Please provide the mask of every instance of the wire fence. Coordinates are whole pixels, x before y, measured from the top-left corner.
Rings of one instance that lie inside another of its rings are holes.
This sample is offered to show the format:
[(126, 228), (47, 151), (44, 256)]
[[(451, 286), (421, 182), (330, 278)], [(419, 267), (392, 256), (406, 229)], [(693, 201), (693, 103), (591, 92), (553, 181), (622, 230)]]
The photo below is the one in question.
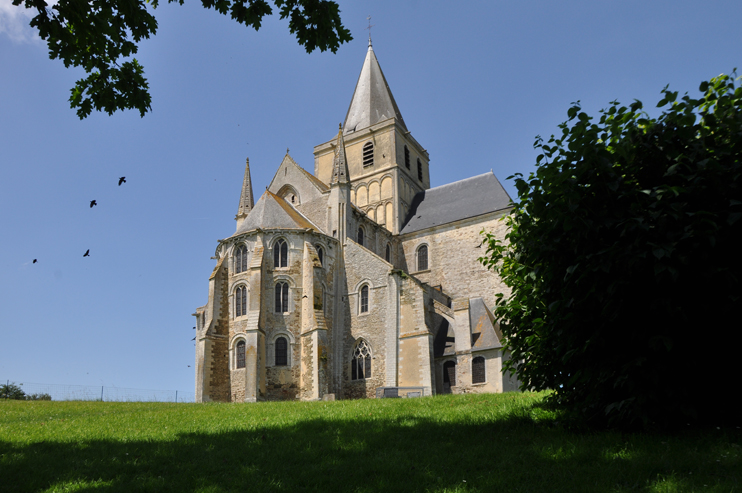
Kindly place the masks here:
[(112, 386), (93, 386), (32, 383), (27, 382), (19, 383), (5, 379), (0, 379), (0, 386), (5, 385), (8, 390), (13, 385), (19, 387), (23, 394), (20, 398), (28, 400), (79, 401), (146, 402), (167, 402), (190, 403), (195, 402), (195, 393), (176, 390), (159, 390), (124, 388)]

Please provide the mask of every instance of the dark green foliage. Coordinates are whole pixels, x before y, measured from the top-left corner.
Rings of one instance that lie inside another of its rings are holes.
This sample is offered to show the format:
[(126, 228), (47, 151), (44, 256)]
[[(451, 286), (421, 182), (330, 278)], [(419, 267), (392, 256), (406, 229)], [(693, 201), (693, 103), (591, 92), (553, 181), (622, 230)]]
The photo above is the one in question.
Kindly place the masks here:
[[(48, 42), (50, 59), (61, 59), (66, 66), (82, 67), (89, 76), (77, 81), (69, 100), (80, 119), (87, 117), (93, 109), (111, 114), (116, 110), (137, 109), (142, 117), (151, 107), (151, 99), (143, 68), (133, 56), (138, 50), (138, 43), (156, 33), (157, 23), (153, 15), (148, 12), (145, 3), (150, 3), (155, 9), (160, 0), (61, 0), (51, 7), (43, 0), (13, 0), (13, 4), (36, 10), (37, 14), (29, 25), (38, 29), (40, 37)], [(289, 31), (296, 36), (298, 41), (309, 53), (316, 49), (336, 51), (341, 43), (350, 41), (352, 37), (340, 20), (338, 4), (330, 0), (272, 0), (280, 12), (281, 19), (289, 17)], [(267, 0), (201, 0), (204, 8), (212, 8), (246, 26), (259, 30), (264, 16), (273, 14), (272, 8)], [(167, 0), (183, 4), (185, 0)]]
[(26, 399), (26, 395), (22, 388), (14, 383), (9, 382), (0, 386), (0, 399), (22, 400)]
[(25, 400), (34, 401), (51, 401), (52, 399), (50, 394), (46, 393), (37, 393), (35, 394), (28, 394), (25, 396)]
[(736, 388), (740, 372), (736, 356), (740, 334), (742, 206), (742, 89), (732, 77), (723, 75), (701, 84), (702, 98), (695, 99), (664, 89), (659, 108), (671, 104), (657, 119), (650, 118), (637, 100), (627, 108), (614, 101), (596, 123), (576, 104), (568, 110), (569, 123), (560, 125), (562, 135), (534, 143), (540, 151), (537, 170), (528, 177), (514, 176), (519, 198), (507, 220), (510, 228), (504, 244), (487, 234), (488, 254), (479, 260), (497, 271), (512, 289), (511, 298), (499, 298), (496, 311), (524, 388), (555, 389), (549, 400), (584, 423), (622, 427), (655, 427), (683, 425), (695, 421), (710, 423), (738, 418), (740, 411), (731, 405), (731, 390)]

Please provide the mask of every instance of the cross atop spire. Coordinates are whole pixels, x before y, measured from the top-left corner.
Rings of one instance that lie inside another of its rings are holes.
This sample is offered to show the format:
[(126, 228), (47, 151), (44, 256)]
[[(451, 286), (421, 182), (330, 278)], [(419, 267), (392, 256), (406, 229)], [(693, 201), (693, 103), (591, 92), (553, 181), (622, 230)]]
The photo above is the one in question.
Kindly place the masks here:
[(368, 27), (364, 29), (368, 29), (369, 33), (369, 47), (373, 46), (372, 45), (371, 36), (371, 28), (375, 26), (371, 24), (371, 17), (370, 14), (367, 18), (368, 22)]

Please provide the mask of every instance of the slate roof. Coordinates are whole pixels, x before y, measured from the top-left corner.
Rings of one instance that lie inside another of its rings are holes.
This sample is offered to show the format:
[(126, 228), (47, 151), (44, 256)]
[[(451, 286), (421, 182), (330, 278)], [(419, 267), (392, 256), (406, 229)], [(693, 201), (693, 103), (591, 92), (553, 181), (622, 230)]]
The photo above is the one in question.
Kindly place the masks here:
[(416, 194), (411, 204), (410, 210), (399, 234), (405, 234), (508, 208), (512, 200), (493, 173), (487, 173), (423, 191)]
[(261, 229), (311, 229), (317, 231), (317, 228), (305, 217), (280, 197), (267, 190), (266, 190), (242, 224), (241, 226), (233, 236), (260, 228)]
[(343, 134), (347, 135), (353, 132), (370, 126), (390, 118), (395, 117), (402, 127), (407, 128), (381, 69), (370, 42), (368, 50), (343, 126)]
[(494, 316), (488, 308), (481, 297), (469, 299), (469, 309), (471, 333), (472, 340), (471, 343), (473, 350), (494, 349), (503, 347), (496, 332), (495, 326), (496, 324)]

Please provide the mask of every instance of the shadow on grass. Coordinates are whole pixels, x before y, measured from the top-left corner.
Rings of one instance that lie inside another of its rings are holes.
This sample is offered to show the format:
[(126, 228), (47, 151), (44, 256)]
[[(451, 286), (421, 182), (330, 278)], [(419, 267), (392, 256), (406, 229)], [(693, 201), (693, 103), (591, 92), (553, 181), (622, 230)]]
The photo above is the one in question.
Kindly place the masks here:
[[(100, 492), (165, 491), (202, 492), (251, 491), (469, 491), (719, 491), (739, 491), (742, 474), (739, 430), (687, 433), (682, 438), (610, 433), (569, 433), (547, 421), (534, 420), (527, 412), (508, 417), (487, 419), (466, 424), (416, 417), (413, 412), (390, 417), (375, 407), (368, 416), (356, 416), (351, 419), (310, 419), (289, 425), (256, 427), (254, 421), (244, 429), (215, 433), (188, 433), (161, 440), (100, 440), (71, 443), (47, 441), (23, 445), (0, 441), (0, 489), (4, 492), (57, 491)], [(492, 410), (482, 407), (483, 415)]]

